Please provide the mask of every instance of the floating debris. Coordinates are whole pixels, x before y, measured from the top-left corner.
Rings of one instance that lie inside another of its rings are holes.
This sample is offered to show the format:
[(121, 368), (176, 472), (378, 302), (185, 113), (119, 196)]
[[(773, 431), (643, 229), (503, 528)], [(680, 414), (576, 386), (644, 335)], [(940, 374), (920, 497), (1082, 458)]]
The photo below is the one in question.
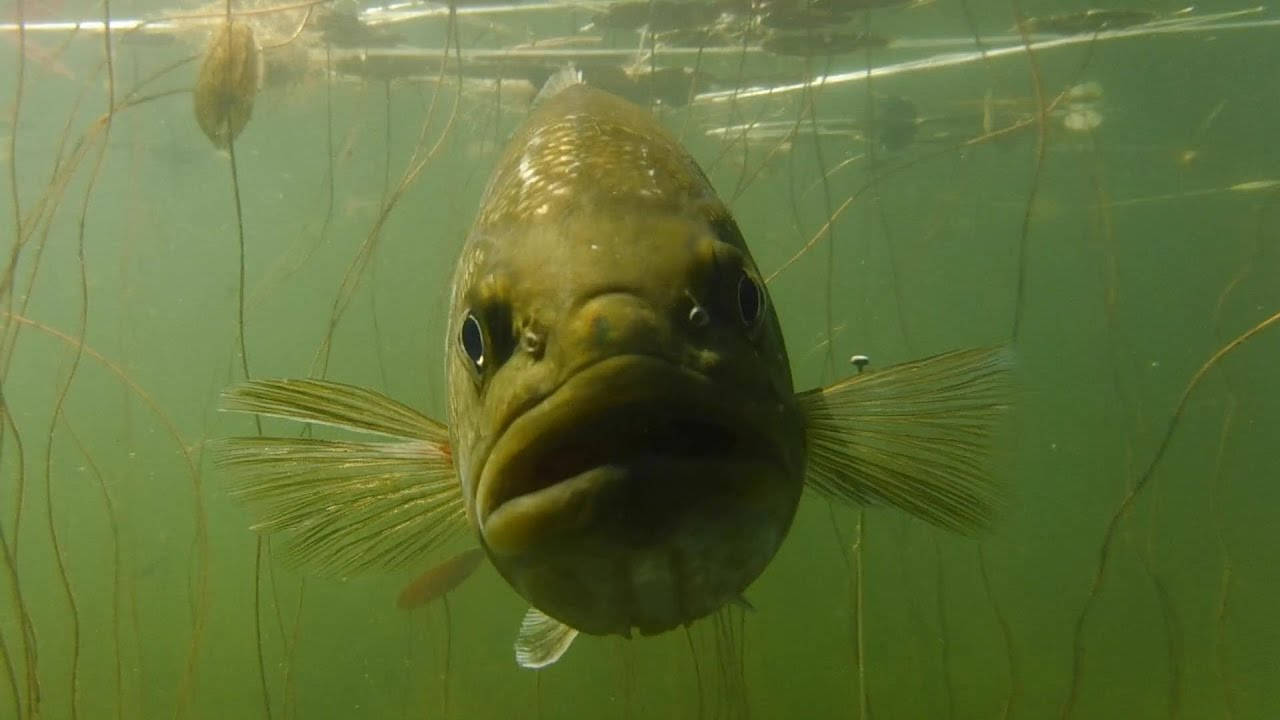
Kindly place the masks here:
[(669, 67), (650, 70), (648, 68), (630, 73), (633, 81), (640, 90), (642, 95), (646, 100), (650, 100), (674, 107), (680, 107), (686, 105), (695, 91), (706, 87), (713, 81), (708, 74), (683, 67)]
[(738, 46), (759, 36), (759, 27), (752, 23), (733, 22), (734, 18), (726, 16), (731, 22), (719, 22), (713, 25), (700, 27), (674, 29), (653, 33), (654, 40), (659, 44), (666, 47), (692, 47), (696, 48)]
[(177, 44), (179, 39), (175, 33), (162, 29), (151, 28), (144, 25), (141, 25), (135, 28), (119, 33), (118, 41), (123, 45), (134, 47), (164, 48), (171, 47)]
[(439, 75), (440, 62), (438, 58), (429, 58), (422, 55), (400, 54), (385, 54), (361, 53), (361, 54), (338, 58), (334, 63), (334, 70), (340, 74), (372, 80), (382, 81)]
[(1091, 102), (1098, 102), (1102, 100), (1103, 94), (1103, 90), (1100, 84), (1095, 81), (1086, 81), (1072, 86), (1065, 91), (1064, 99), (1068, 102), (1074, 103)]
[(915, 104), (908, 99), (894, 96), (882, 99), (879, 104), (876, 122), (877, 138), (881, 146), (887, 150), (894, 151), (900, 150), (910, 145), (916, 138), (920, 123), (919, 114)]
[(585, 64), (580, 68), (582, 81), (589, 85), (618, 95), (638, 104), (645, 105), (656, 102), (675, 107), (687, 105), (695, 88), (706, 87), (710, 80), (709, 76), (681, 67), (653, 68), (643, 67), (629, 71), (615, 65), (595, 64)]
[(604, 11), (594, 16), (592, 22), (595, 27), (619, 30), (637, 30), (646, 26), (653, 33), (703, 26), (713, 23), (720, 16), (720, 10), (711, 4), (700, 2), (678, 2), (674, 0), (630, 0), (609, 5)]
[(823, 27), (841, 26), (849, 21), (853, 17), (844, 13), (838, 13), (833, 10), (805, 7), (803, 8), (776, 8), (767, 10), (760, 18), (760, 23), (765, 27), (775, 29), (809, 29)]
[(403, 36), (384, 29), (367, 25), (353, 12), (331, 9), (321, 13), (312, 21), (315, 28), (319, 30), (323, 39), (335, 47), (344, 48), (377, 47), (388, 47), (400, 44), (404, 40)]
[(823, 9), (838, 13), (852, 13), (858, 11), (863, 11), (896, 7), (902, 7), (919, 4), (925, 4), (917, 0), (814, 0), (809, 7), (816, 9)]
[(1254, 192), (1280, 189), (1280, 180), (1270, 179), (1265, 180), (1247, 181), (1230, 186), (1228, 189), (1237, 192)]
[(1075, 85), (1067, 89), (1064, 94), (1065, 105), (1061, 119), (1064, 128), (1074, 132), (1088, 132), (1102, 125), (1101, 103), (1103, 96), (1102, 86), (1095, 81), (1087, 81)]
[(599, 35), (586, 35), (577, 34), (571, 35), (542, 38), (536, 38), (526, 43), (517, 44), (511, 47), (513, 51), (541, 49), (588, 48), (599, 47), (603, 45), (603, 37)]
[(1061, 121), (1065, 129), (1077, 132), (1086, 132), (1094, 129), (1102, 124), (1102, 114), (1095, 109), (1087, 106), (1069, 108), (1063, 116)]
[(196, 118), (203, 132), (218, 148), (225, 148), (243, 129), (250, 118), (256, 94), (261, 87), (264, 73), (263, 56), (252, 30), (247, 24), (232, 21), (225, 24), (215, 33), (201, 65), (193, 93)]
[(772, 54), (805, 57), (813, 57), (854, 52), (859, 50), (884, 47), (889, 44), (889, 39), (879, 35), (857, 32), (840, 32), (825, 30), (791, 33), (774, 32), (764, 39), (761, 47)]
[(1120, 29), (1151, 22), (1158, 19), (1159, 15), (1153, 11), (1113, 9), (1091, 9), (1083, 11), (1028, 19), (1022, 24), (1027, 32), (1064, 35), (1072, 35)]

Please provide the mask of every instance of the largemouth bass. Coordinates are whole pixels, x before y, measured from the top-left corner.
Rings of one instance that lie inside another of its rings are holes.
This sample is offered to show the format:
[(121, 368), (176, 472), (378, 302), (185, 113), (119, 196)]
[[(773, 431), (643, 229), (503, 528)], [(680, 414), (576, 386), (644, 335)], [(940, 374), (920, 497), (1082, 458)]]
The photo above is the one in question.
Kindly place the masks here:
[(513, 140), (492, 175), (455, 270), (447, 338), (448, 427), (377, 393), (328, 381), (290, 380), (249, 382), (226, 391), (224, 408), (388, 436), (387, 442), (255, 437), (223, 440), (218, 460), (237, 476), (233, 492), (257, 514), (261, 532), (288, 531), (296, 558), (338, 572), (412, 565), (467, 527), (497, 571), (531, 606), (516, 639), (519, 664), (539, 668), (557, 660), (578, 634), (654, 634), (683, 626), (736, 601), (765, 569), (786, 537), (806, 486), (841, 501), (890, 503), (942, 527), (968, 532), (987, 524), (998, 502), (997, 486), (985, 470), (989, 431), (1003, 409), (1007, 358), (1001, 349), (964, 350), (852, 377), (829, 387), (796, 393), (775, 307), (735, 220), (692, 157), (645, 110), (595, 88), (556, 77)]

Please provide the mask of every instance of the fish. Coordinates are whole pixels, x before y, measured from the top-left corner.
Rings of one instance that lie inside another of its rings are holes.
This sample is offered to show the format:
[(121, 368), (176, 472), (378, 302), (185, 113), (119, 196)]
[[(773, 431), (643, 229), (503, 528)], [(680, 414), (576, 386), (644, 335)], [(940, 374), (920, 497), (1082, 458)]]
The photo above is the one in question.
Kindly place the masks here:
[(1065, 35), (1072, 35), (1117, 30), (1152, 22), (1160, 18), (1156, 12), (1144, 10), (1114, 9), (1093, 8), (1077, 12), (1026, 19), (1022, 24), (1026, 32)]
[(470, 534), (504, 581), (529, 604), (514, 643), (518, 665), (536, 669), (555, 663), (580, 635), (655, 635), (688, 625), (727, 606), (752, 607), (743, 594), (768, 566), (787, 536), (805, 491), (843, 504), (889, 504), (940, 527), (970, 534), (989, 526), (1004, 503), (1004, 484), (991, 469), (994, 434), (1009, 405), (1011, 351), (1004, 345), (957, 350), (881, 369), (866, 368), (832, 385), (796, 392), (776, 306), (734, 217), (694, 159), (648, 110), (585, 83), (573, 70), (550, 79), (492, 172), (453, 273), (446, 345), (447, 424), (371, 389), (320, 379), (260, 379), (229, 386), (219, 408), (338, 429), (343, 437), (231, 437), (213, 444), (214, 459), (260, 533), (284, 533), (289, 561), (335, 574), (411, 568), (462, 534)]
[(889, 38), (875, 34), (860, 32), (844, 32), (823, 27), (818, 29), (805, 32), (789, 32), (771, 31), (761, 42), (761, 47), (764, 51), (778, 55), (802, 57), (817, 57), (842, 54), (869, 49), (887, 48), (891, 42)]
[(363, 48), (392, 47), (404, 41), (404, 37), (380, 27), (368, 25), (357, 16), (355, 12), (337, 9), (330, 9), (317, 14), (311, 25), (318, 30), (324, 41), (334, 47), (345, 48)]

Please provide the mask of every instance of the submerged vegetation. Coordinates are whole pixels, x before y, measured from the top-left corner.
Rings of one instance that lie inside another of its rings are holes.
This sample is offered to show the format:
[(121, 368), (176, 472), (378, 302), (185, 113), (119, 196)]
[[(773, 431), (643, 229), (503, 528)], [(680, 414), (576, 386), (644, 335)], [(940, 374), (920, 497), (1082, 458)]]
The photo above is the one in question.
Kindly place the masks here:
[[(1054, 9), (1019, 2), (435, 4), (356, 8), (327, 0), (177, 7), (16, 0), (0, 16), (0, 173), (5, 207), (0, 239), (0, 717), (371, 717), (781, 717), (802, 706), (815, 717), (1268, 717), (1280, 711), (1280, 636), (1269, 616), (1280, 589), (1272, 443), (1280, 423), (1279, 326), (1280, 153), (1266, 132), (1280, 100), (1256, 70), (1274, 63), (1275, 9)], [(568, 62), (590, 83), (648, 105), (697, 157), (748, 238), (784, 326), (798, 388), (807, 389), (953, 348), (1011, 342), (1019, 370), (1016, 410), (997, 449), (1001, 478), (1015, 494), (982, 538), (962, 538), (871, 504), (855, 511), (807, 494), (790, 538), (743, 603), (661, 638), (581, 640), (559, 665), (535, 672), (513, 666), (511, 641), (524, 607), (491, 571), (457, 584), (478, 559), (466, 543), (419, 542), (453, 563), (434, 575), (399, 556), (382, 571), (310, 577), (285, 547), (257, 534), (204, 447), (215, 436), (295, 432), (291, 426), (217, 413), (219, 391), (240, 379), (306, 375), (374, 387), (429, 415), (441, 416), (448, 279), (490, 168), (540, 85)]]

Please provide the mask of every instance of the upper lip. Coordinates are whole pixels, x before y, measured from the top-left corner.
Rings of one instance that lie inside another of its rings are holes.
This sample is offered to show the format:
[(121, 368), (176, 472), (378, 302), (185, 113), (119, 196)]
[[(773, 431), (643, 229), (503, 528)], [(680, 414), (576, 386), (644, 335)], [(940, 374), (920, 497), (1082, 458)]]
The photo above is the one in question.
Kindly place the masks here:
[(725, 389), (699, 373), (652, 356), (624, 355), (605, 358), (576, 372), (554, 390), (515, 416), (499, 433), (483, 463), (477, 485), (476, 509), (481, 523), (506, 501), (540, 490), (602, 465), (644, 456), (702, 457), (733, 453), (767, 455), (773, 436), (756, 425), (740, 404), (725, 397)]

